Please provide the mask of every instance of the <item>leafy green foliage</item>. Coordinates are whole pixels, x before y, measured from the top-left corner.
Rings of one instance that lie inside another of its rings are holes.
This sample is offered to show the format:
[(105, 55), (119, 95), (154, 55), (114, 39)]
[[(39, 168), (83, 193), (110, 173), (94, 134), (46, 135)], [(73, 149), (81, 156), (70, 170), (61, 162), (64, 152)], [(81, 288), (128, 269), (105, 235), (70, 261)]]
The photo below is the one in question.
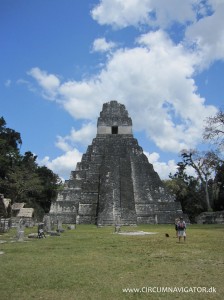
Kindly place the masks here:
[(10, 167), (12, 167), (14, 163), (18, 158), (19, 154), (19, 146), (21, 146), (22, 142), (21, 138), (19, 133), (13, 130), (6, 127), (6, 123), (3, 117), (1, 117), (0, 120), (0, 178), (3, 179), (5, 178)]
[(51, 200), (52, 201), (56, 198), (58, 190), (61, 186), (61, 180), (57, 174), (55, 174), (49, 169), (45, 166), (41, 167), (38, 167), (36, 171), (42, 187), (41, 191), (39, 192), (38, 199), (37, 201), (44, 210), (45, 212), (49, 212), (51, 204)]
[(216, 153), (212, 151), (204, 152), (200, 152), (197, 150), (182, 150), (181, 157), (182, 155), (183, 163), (184, 165), (193, 168), (195, 172), (198, 177), (198, 182), (200, 183), (205, 195), (205, 200), (207, 208), (207, 210), (211, 210), (211, 201), (209, 193), (209, 181), (212, 177), (213, 174), (219, 166), (221, 161), (217, 154)]
[(33, 153), (29, 151), (22, 155), (21, 156), (19, 147), (22, 143), (22, 141), (19, 133), (6, 127), (6, 123), (4, 118), (0, 118), (0, 193), (4, 194), (5, 197), (10, 198), (14, 202), (25, 202), (27, 207), (34, 207), (36, 212), (36, 216), (41, 216), (45, 213), (49, 212), (51, 202), (56, 198), (57, 190), (61, 183), (59, 177), (46, 167), (39, 167), (36, 161), (37, 157)]
[(176, 200), (180, 202), (182, 207), (183, 212), (187, 214), (192, 222), (195, 222), (195, 217), (203, 211), (206, 210), (203, 194), (199, 183), (196, 178), (187, 174), (186, 169), (186, 165), (182, 162), (178, 163), (178, 167), (177, 171), (174, 175), (170, 174), (170, 180), (165, 181), (165, 184), (169, 189), (172, 193), (176, 195)]
[[(223, 197), (224, 193), (224, 177), (223, 173), (224, 169), (224, 165), (222, 161), (215, 152), (210, 151), (208, 152), (200, 152), (196, 150), (183, 150), (181, 154), (182, 162), (179, 162), (177, 171), (174, 175), (170, 174), (170, 180), (165, 182), (166, 185), (176, 196), (177, 201), (180, 201), (184, 213), (187, 213), (191, 221), (194, 222), (197, 215), (204, 211), (219, 210), (224, 209), (224, 201)], [(195, 176), (188, 175), (189, 168), (194, 169)]]

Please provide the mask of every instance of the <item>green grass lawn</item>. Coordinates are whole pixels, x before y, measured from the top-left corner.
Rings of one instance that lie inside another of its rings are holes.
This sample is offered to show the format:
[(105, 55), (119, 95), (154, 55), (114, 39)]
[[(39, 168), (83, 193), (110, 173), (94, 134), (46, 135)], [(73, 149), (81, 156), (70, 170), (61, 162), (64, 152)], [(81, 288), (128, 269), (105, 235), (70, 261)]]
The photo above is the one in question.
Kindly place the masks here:
[[(154, 235), (136, 236), (125, 236), (114, 233), (114, 227), (98, 228), (92, 225), (78, 225), (76, 230), (67, 230), (58, 237), (48, 237), (44, 239), (30, 239), (23, 242), (14, 242), (15, 230), (0, 236), (0, 240), (8, 241), (0, 245), (0, 251), (4, 252), (0, 257), (0, 300), (21, 299), (25, 300), (34, 299), (70, 300), (105, 299), (197, 299), (224, 299), (224, 225), (190, 225), (187, 230), (187, 242), (176, 243), (174, 225), (141, 225), (137, 227), (123, 227), (121, 231), (141, 231), (158, 232)], [(185, 292), (158, 292), (155, 288), (185, 288)], [(216, 293), (203, 293), (201, 287), (216, 288)], [(26, 230), (26, 235), (31, 232), (36, 232), (36, 228)], [(190, 292), (189, 288), (198, 288), (198, 291)], [(133, 289), (129, 292), (123, 292), (128, 288)], [(167, 232), (170, 237), (164, 237)]]

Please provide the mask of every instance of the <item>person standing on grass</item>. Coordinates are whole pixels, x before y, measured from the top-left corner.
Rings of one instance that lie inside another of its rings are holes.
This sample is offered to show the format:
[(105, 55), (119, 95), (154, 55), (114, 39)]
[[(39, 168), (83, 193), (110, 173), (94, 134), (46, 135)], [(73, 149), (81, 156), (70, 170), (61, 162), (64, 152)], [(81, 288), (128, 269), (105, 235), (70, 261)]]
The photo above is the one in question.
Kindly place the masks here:
[(183, 221), (183, 217), (180, 217), (180, 219), (177, 224), (178, 231), (178, 235), (179, 241), (179, 243), (182, 237), (184, 238), (184, 243), (186, 240), (186, 224), (184, 220)]

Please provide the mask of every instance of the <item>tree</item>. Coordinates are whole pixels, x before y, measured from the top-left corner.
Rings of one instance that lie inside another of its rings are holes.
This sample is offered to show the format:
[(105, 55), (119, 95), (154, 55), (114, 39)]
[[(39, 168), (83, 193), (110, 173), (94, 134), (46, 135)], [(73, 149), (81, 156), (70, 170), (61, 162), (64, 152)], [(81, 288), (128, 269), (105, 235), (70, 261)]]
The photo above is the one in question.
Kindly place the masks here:
[(207, 121), (207, 123), (204, 130), (203, 137), (206, 141), (207, 140), (211, 141), (215, 143), (220, 147), (223, 148), (224, 146), (224, 112), (223, 112), (220, 110), (215, 116), (207, 118), (206, 123)]
[(214, 209), (218, 211), (223, 210), (224, 210), (224, 163), (222, 163), (217, 169), (216, 175), (214, 181), (213, 187), (214, 201)]
[(15, 166), (8, 172), (7, 179), (7, 186), (8, 190), (7, 193), (13, 201), (14, 202), (28, 202), (29, 195), (31, 195), (41, 191), (43, 187), (42, 187), (40, 179), (38, 175), (33, 172), (29, 172), (31, 171), (24, 165), (22, 164), (20, 165)]
[(212, 176), (219, 165), (221, 160), (220, 159), (215, 152), (211, 151), (205, 152), (200, 152), (196, 150), (182, 150), (181, 157), (182, 155), (183, 162), (186, 166), (190, 166), (194, 169), (203, 188), (205, 195), (207, 210), (211, 210), (211, 206), (209, 192), (209, 181), (212, 177)]
[[(18, 149), (22, 142), (20, 134), (14, 130), (6, 127), (6, 122), (2, 116), (0, 119), (0, 136), (1, 144), (0, 142), (1, 147), (0, 150), (4, 149), (6, 150), (10, 148), (10, 147), (14, 149)], [(4, 148), (2, 147), (3, 145), (4, 147)]]
[(19, 147), (21, 146), (22, 142), (20, 134), (14, 130), (6, 127), (6, 123), (3, 117), (1, 117), (0, 120), (0, 179), (4, 179), (7, 173), (7, 172), (13, 165), (17, 160), (19, 156)]
[(165, 184), (172, 193), (176, 195), (176, 200), (180, 202), (183, 212), (188, 215), (191, 222), (195, 222), (195, 217), (203, 211), (205, 210), (203, 200), (203, 196), (201, 192), (201, 188), (196, 178), (187, 174), (186, 168), (186, 164), (182, 162), (178, 163), (177, 171), (174, 175), (170, 174), (169, 177), (172, 179), (165, 181)]
[(45, 213), (48, 213), (50, 209), (51, 204), (56, 198), (58, 190), (61, 186), (62, 182), (58, 175), (53, 173), (52, 171), (45, 166), (41, 166), (43, 167), (38, 167), (36, 173), (41, 181), (42, 189), (38, 196), (37, 201), (43, 209)]
[(4, 197), (11, 198), (12, 202), (25, 202), (28, 207), (33, 207), (40, 217), (40, 215), (49, 211), (51, 203), (55, 198), (57, 193), (57, 190), (60, 186), (60, 181), (59, 177), (46, 167), (39, 167), (36, 161), (37, 157), (32, 152), (28, 151), (23, 155), (20, 154), (20, 148), (22, 141), (19, 133), (12, 129), (6, 127), (6, 123), (3, 117), (0, 120), (0, 193), (4, 194)]

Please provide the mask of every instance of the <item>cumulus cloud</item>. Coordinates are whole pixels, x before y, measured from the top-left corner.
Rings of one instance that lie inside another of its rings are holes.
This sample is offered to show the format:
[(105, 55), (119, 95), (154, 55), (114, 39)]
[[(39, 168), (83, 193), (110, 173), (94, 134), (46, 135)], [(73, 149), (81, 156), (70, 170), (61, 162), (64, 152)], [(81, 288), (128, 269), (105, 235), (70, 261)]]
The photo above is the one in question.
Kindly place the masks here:
[(77, 162), (80, 162), (82, 157), (82, 153), (78, 150), (78, 146), (82, 145), (86, 146), (89, 145), (96, 134), (96, 125), (92, 123), (82, 124), (82, 127), (78, 130), (72, 128), (69, 134), (63, 137), (61, 136), (57, 136), (56, 147), (63, 151), (63, 154), (56, 158), (52, 159), (48, 156), (47, 156), (37, 161), (41, 165), (45, 165), (57, 174), (59, 174), (62, 179), (68, 179), (71, 171), (75, 170)]
[(96, 134), (96, 124), (92, 123), (86, 123), (88, 124), (83, 124), (80, 130), (75, 130), (77, 129), (72, 128), (69, 135), (67, 135), (64, 137), (58, 136), (57, 139), (56, 146), (60, 149), (64, 151), (69, 151), (77, 144), (86, 146), (89, 145)]
[(186, 38), (187, 42), (195, 47), (197, 52), (198, 58), (198, 64), (200, 69), (206, 68), (212, 63), (216, 60), (224, 60), (224, 25), (223, 21), (224, 9), (224, 1), (210, 0), (211, 4), (214, 11), (213, 14), (204, 17), (195, 22), (190, 26), (186, 30)]
[(92, 18), (102, 25), (110, 25), (118, 29), (130, 26), (138, 26), (142, 24), (166, 30), (174, 23), (178, 23), (184, 26), (182, 31), (186, 30), (185, 35), (185, 42), (194, 47), (196, 47), (198, 58), (198, 66), (200, 70), (207, 67), (216, 60), (220, 59), (224, 60), (224, 25), (223, 21), (224, 7), (224, 2), (221, 0), (191, 0), (187, 1), (171, 0), (101, 0), (100, 2), (91, 12)]
[(161, 28), (165, 28), (169, 27), (172, 23), (177, 22), (181, 24), (185, 24), (188, 22), (192, 22), (196, 20), (196, 16), (195, 5), (197, 5), (201, 1), (195, 0), (182, 1), (176, 0), (151, 0), (151, 9), (155, 12), (155, 16), (153, 21), (152, 17), (148, 23), (153, 24)]
[(174, 160), (170, 160), (167, 162), (163, 162), (159, 161), (160, 157), (159, 153), (155, 152), (151, 153), (145, 152), (144, 153), (147, 157), (149, 162), (152, 164), (153, 164), (154, 169), (159, 175), (161, 179), (167, 179), (169, 178), (169, 174), (175, 174), (177, 170), (177, 165), (175, 161)]
[(110, 25), (116, 28), (123, 28), (129, 26), (138, 26), (142, 24), (147, 24), (152, 26), (156, 26), (161, 28), (165, 28), (169, 26), (174, 22), (178, 22), (184, 24), (188, 22), (193, 22), (196, 18), (196, 14), (195, 7), (201, 2), (197, 0), (180, 1), (178, 0), (101, 0), (100, 3), (91, 11), (92, 18), (102, 25)]
[(94, 40), (92, 50), (93, 48), (93, 52), (106, 52), (112, 50), (115, 46), (116, 48), (116, 44), (115, 43), (111, 41), (107, 42), (105, 38), (99, 38)]
[[(95, 40), (92, 47), (93, 51), (104, 52), (113, 49), (99, 72), (81, 80), (68, 80), (62, 81), (58, 75), (49, 73), (36, 67), (31, 69), (28, 73), (38, 84), (43, 96), (60, 104), (73, 118), (83, 120), (86, 124), (80, 129), (72, 129), (68, 135), (57, 138), (56, 146), (68, 154), (52, 161), (48, 157), (47, 162), (56, 169), (56, 162), (60, 166), (60, 162), (71, 154), (77, 144), (88, 144), (94, 135), (95, 127), (94, 123), (99, 115), (103, 103), (115, 99), (125, 105), (133, 121), (134, 131), (145, 131), (147, 137), (155, 143), (160, 150), (177, 153), (184, 148), (195, 148), (200, 141), (204, 125), (204, 121), (207, 117), (215, 114), (217, 110), (214, 106), (206, 104), (206, 100), (199, 94), (194, 78), (195, 74), (207, 67), (216, 60), (224, 59), (224, 26), (222, 20), (224, 13), (224, 3), (220, 0), (191, 0), (187, 1), (173, 0), (102, 0), (91, 12), (92, 18), (102, 25), (111, 25), (117, 29), (132, 26), (144, 25), (144, 34), (140, 33), (133, 48), (119, 48), (114, 43), (101, 38)], [(169, 172), (175, 171), (176, 165), (172, 159), (166, 163), (160, 162), (158, 154), (154, 153), (148, 157), (153, 161), (155, 168), (162, 178), (167, 177)], [(179, 41), (173, 41), (167, 28), (175, 23), (181, 24), (183, 29), (183, 39)]]
[(83, 81), (71, 81), (61, 82), (59, 78), (55, 74), (50, 74), (46, 71), (36, 67), (26, 73), (33, 78), (40, 87), (42, 96), (45, 98), (56, 102), (63, 106), (65, 110), (75, 118), (78, 119), (86, 119), (90, 120), (95, 119), (98, 113), (98, 106), (104, 102), (103, 99), (99, 99), (96, 91), (98, 87), (98, 79), (93, 77), (89, 80)]
[(94, 8), (91, 13), (93, 19), (97, 21), (99, 24), (104, 25), (106, 24), (121, 28), (133, 25), (137, 26), (139, 23), (143, 23), (147, 22), (148, 16), (148, 12), (151, 10), (150, 5), (151, 0), (140, 0), (142, 1), (136, 0), (101, 0), (99, 5)]
[[(205, 105), (205, 100), (197, 92), (197, 88), (193, 79), (194, 69), (197, 59), (197, 55), (186, 50), (182, 44), (175, 45), (167, 34), (160, 30), (157, 31), (142, 35), (138, 39), (138, 44), (135, 48), (127, 49), (119, 49), (113, 53), (100, 73), (87, 80), (79, 81), (71, 81), (60, 83), (53, 74), (48, 75), (46, 72), (39, 70), (36, 74), (42, 74), (41, 79), (37, 78), (38, 82), (47, 94), (51, 93), (52, 87), (56, 96), (55, 100), (60, 102), (63, 106), (71, 115), (77, 119), (82, 119), (95, 120), (99, 114), (103, 102), (115, 99), (125, 104), (133, 120), (134, 130), (144, 130), (149, 138), (153, 140), (160, 149), (174, 152), (178, 152), (184, 148), (194, 148), (200, 139), (203, 128), (203, 122), (206, 117), (215, 113), (217, 108)], [(49, 84), (49, 77), (56, 84)], [(34, 72), (29, 72), (32, 76)]]
[[(178, 168), (176, 161), (172, 159), (173, 160), (169, 160), (166, 162), (162, 162), (160, 159), (160, 157), (159, 153), (155, 152), (151, 153), (148, 152), (144, 152), (144, 153), (147, 157), (149, 162), (152, 164), (153, 164), (154, 169), (158, 174), (162, 180), (169, 179), (169, 175), (171, 174), (173, 175), (177, 172)], [(186, 173), (188, 176), (192, 176), (197, 177), (197, 175), (195, 171), (192, 167), (188, 166), (186, 168)]]
[(98, 114), (99, 109), (105, 100), (102, 95), (100, 79), (96, 77), (93, 77), (88, 80), (80, 81), (68, 81), (62, 84), (58, 90), (62, 105), (64, 106), (65, 110), (69, 112), (71, 115), (77, 119), (87, 119), (92, 120), (96, 118)]
[(49, 74), (45, 71), (41, 70), (38, 67), (32, 68), (27, 74), (33, 77), (38, 83), (43, 90), (44, 94), (42, 95), (49, 99), (54, 99), (56, 96), (58, 87), (60, 86), (60, 82), (59, 78), (55, 75), (53, 74)]
[(68, 151), (62, 155), (52, 160), (47, 156), (41, 160), (37, 160), (40, 165), (44, 165), (51, 169), (54, 173), (59, 174), (62, 179), (68, 179), (71, 171), (75, 170), (77, 162), (81, 162), (82, 153), (80, 153), (78, 149), (73, 149)]

